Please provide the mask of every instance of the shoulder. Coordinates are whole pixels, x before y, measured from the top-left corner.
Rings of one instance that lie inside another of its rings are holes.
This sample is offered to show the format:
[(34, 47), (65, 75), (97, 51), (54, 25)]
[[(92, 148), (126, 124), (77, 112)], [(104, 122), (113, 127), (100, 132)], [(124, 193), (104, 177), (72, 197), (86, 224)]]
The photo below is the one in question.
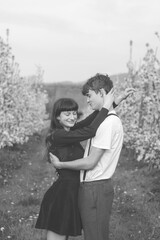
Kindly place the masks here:
[(53, 141), (54, 140), (59, 136), (63, 135), (65, 131), (63, 128), (61, 129), (62, 128), (58, 129), (59, 128), (55, 129), (51, 132), (49, 133), (47, 137), (49, 139), (47, 140)]
[(123, 128), (121, 120), (118, 116), (117, 114), (117, 116), (113, 115), (109, 115), (111, 116), (106, 117), (106, 119), (102, 122), (97, 131), (98, 132), (104, 132), (104, 135), (106, 132), (106, 134), (111, 131), (118, 131), (122, 129)]
[(119, 117), (115, 112), (114, 115), (108, 115), (102, 123), (102, 127), (104, 125), (109, 125), (107, 124), (112, 125), (116, 124), (121, 123), (121, 119)]

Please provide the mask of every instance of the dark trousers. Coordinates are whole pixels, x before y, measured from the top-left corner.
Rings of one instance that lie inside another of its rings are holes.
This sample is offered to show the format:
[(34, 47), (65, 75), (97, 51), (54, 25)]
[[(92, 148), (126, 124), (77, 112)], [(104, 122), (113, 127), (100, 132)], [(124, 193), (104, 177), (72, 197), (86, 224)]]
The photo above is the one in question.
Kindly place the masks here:
[(79, 193), (79, 207), (82, 220), (82, 224), (84, 233), (84, 236), (85, 240), (108, 240), (109, 238), (109, 223), (114, 194), (113, 184), (111, 179), (102, 180), (90, 182), (81, 183)]

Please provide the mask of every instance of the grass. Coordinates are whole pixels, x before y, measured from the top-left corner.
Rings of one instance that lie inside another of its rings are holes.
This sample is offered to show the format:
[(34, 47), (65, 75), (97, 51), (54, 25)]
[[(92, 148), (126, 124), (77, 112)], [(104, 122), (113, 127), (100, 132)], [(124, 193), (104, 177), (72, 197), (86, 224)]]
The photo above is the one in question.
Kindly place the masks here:
[[(28, 143), (13, 148), (9, 148), (0, 150), (0, 228), (0, 239), (5, 240), (9, 239), (16, 240), (45, 240), (45, 231), (36, 230), (34, 227), (39, 209), (40, 203), (44, 193), (54, 181), (54, 170), (43, 160), (44, 148), (44, 138), (39, 136), (33, 136)], [(137, 162), (129, 154), (126, 149), (123, 149), (119, 163), (115, 174), (113, 178), (115, 185), (115, 195), (111, 220), (110, 227), (110, 240), (160, 240), (160, 171), (156, 170), (148, 171), (147, 166)], [(83, 236), (75, 238), (70, 238), (70, 240), (82, 240)]]
[(138, 163), (133, 159), (128, 159), (125, 150), (123, 150), (121, 156), (120, 162), (114, 177), (115, 185), (115, 194), (113, 211), (111, 224), (112, 234), (112, 239), (116, 240), (131, 239), (135, 240), (139, 239), (142, 240), (146, 240), (153, 239), (158, 240), (160, 236), (160, 199), (159, 182), (160, 180), (159, 171), (154, 170), (152, 173), (148, 171), (148, 167), (144, 165)]

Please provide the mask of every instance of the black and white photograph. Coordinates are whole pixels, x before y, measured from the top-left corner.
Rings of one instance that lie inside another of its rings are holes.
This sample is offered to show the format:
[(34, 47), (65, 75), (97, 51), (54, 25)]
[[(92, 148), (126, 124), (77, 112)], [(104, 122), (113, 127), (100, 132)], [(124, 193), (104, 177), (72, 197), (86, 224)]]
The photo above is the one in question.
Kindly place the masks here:
[(160, 240), (160, 235), (160, 0), (23, 0), (0, 0), (0, 240)]

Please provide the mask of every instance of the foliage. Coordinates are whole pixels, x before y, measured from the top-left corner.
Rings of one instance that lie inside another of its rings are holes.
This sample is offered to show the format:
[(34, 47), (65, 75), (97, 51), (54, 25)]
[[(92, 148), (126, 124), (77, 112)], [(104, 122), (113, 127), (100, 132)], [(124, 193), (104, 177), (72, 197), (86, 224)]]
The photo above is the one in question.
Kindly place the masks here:
[(45, 84), (44, 87), (48, 94), (49, 101), (47, 105), (47, 111), (50, 115), (52, 113), (53, 103), (58, 99), (62, 97), (72, 98), (78, 103), (79, 107), (79, 111), (80, 111), (84, 110), (86, 113), (85, 108), (87, 107), (87, 103), (85, 97), (81, 94), (82, 87), (80, 84), (68, 83), (63, 82), (62, 84), (60, 83)]
[(132, 61), (129, 62), (128, 67), (129, 70), (127, 78), (123, 84), (122, 89), (126, 87), (133, 87), (136, 89), (136, 93), (131, 97), (124, 102), (119, 108), (120, 115), (122, 116), (125, 134), (125, 145), (129, 148), (135, 149), (137, 156), (137, 160), (143, 160), (147, 162), (152, 166), (160, 167), (160, 64), (156, 56), (156, 53), (148, 44), (146, 45), (147, 49), (146, 54), (143, 60), (143, 62), (137, 71)]
[(7, 29), (7, 38), (6, 42), (0, 37), (0, 136), (1, 134), (0, 143), (0, 148), (7, 146), (11, 146), (16, 143), (23, 143), (28, 140), (28, 137), (34, 133), (41, 130), (44, 126), (45, 122), (43, 121), (47, 118), (45, 106), (47, 102), (47, 94), (43, 91), (41, 86), (42, 84), (43, 73), (40, 68), (37, 68), (37, 72), (35, 76), (29, 77), (20, 77), (19, 65), (14, 61), (14, 57), (11, 52), (11, 48), (8, 43), (8, 38), (9, 32)]

